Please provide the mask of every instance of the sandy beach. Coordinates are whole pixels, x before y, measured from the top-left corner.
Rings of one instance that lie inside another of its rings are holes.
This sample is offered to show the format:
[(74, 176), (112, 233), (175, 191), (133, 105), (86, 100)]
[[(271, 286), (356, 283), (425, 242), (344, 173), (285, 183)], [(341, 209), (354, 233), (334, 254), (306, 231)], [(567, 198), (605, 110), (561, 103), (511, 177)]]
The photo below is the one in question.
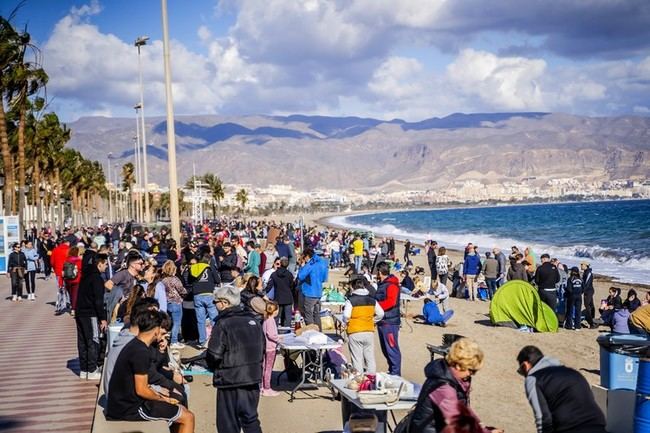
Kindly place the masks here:
[[(425, 345), (429, 343), (440, 344), (443, 333), (454, 333), (473, 338), (480, 344), (486, 355), (484, 368), (474, 377), (471, 404), (486, 425), (500, 427), (511, 433), (531, 433), (535, 431), (532, 413), (524, 393), (523, 380), (516, 372), (517, 366), (515, 358), (521, 347), (530, 344), (538, 345), (545, 354), (558, 358), (564, 364), (580, 371), (591, 384), (599, 384), (599, 349), (596, 339), (600, 333), (607, 332), (605, 327), (595, 330), (583, 329), (577, 332), (560, 329), (558, 333), (524, 333), (511, 329), (491, 326), (489, 319), (489, 302), (472, 302), (451, 298), (450, 304), (455, 314), (446, 328), (434, 327), (414, 323), (411, 317), (403, 324), (399, 338), (402, 352), (402, 375), (412, 381), (422, 383), (424, 379), (423, 369), (430, 358)], [(276, 433), (341, 432), (342, 426), (339, 401), (333, 401), (327, 388), (321, 388), (308, 394), (300, 393), (293, 403), (288, 402), (288, 393), (272, 398), (262, 397), (259, 409), (264, 432)], [(197, 413), (197, 433), (214, 431), (215, 392), (211, 385), (211, 376), (199, 376), (192, 386), (191, 406)], [(605, 278), (598, 278), (595, 283), (597, 301), (605, 297), (611, 283)], [(375, 349), (378, 371), (385, 371), (387, 366), (376, 339)], [(311, 215), (304, 220), (307, 226), (321, 225), (325, 215)], [(418, 301), (409, 305), (409, 316), (419, 314), (423, 303)], [(336, 285), (342, 277), (342, 272), (337, 270), (330, 273), (330, 282)], [(422, 254), (414, 257), (414, 265), (426, 266), (426, 257)], [(459, 251), (450, 251), (449, 256), (455, 263), (463, 257)], [(276, 359), (274, 378), (282, 368), (281, 361)], [(283, 379), (277, 389), (286, 390), (290, 386)], [(397, 252), (400, 256), (404, 246), (398, 242)], [(629, 285), (616, 283), (626, 291)]]

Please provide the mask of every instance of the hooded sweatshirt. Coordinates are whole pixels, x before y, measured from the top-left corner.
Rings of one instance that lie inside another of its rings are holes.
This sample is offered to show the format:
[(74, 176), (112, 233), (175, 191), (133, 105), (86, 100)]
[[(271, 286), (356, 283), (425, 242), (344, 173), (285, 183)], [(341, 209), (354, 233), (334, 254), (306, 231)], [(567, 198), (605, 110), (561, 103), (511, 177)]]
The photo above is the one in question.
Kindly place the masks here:
[(384, 318), (378, 323), (383, 324), (400, 325), (400, 291), (399, 282), (396, 276), (390, 275), (378, 284), (377, 290), (375, 296), (380, 306), (384, 311)]
[(115, 338), (111, 347), (108, 351), (104, 364), (103, 386), (107, 401), (108, 397), (110, 379), (117, 360), (122, 350), (136, 335), (130, 332), (129, 328), (123, 328)]
[(525, 391), (530, 404), (533, 410), (538, 433), (559, 433), (563, 432), (582, 433), (605, 433), (605, 418), (595, 401), (589, 385), (585, 378), (577, 371), (561, 365), (558, 360), (545, 356), (536, 363), (528, 373), (525, 380)]

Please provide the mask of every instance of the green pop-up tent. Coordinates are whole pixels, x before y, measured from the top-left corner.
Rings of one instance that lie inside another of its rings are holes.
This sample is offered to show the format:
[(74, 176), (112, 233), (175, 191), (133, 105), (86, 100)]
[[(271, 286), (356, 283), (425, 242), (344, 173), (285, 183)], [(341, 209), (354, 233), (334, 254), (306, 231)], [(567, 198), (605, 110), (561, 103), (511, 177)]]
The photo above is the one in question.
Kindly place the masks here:
[(534, 328), (537, 332), (557, 332), (558, 328), (558, 320), (554, 311), (546, 304), (542, 302), (536, 289), (527, 282), (519, 280), (514, 280), (506, 283), (496, 291), (490, 306), (490, 320), (494, 325), (501, 326), (518, 327), (524, 325)]

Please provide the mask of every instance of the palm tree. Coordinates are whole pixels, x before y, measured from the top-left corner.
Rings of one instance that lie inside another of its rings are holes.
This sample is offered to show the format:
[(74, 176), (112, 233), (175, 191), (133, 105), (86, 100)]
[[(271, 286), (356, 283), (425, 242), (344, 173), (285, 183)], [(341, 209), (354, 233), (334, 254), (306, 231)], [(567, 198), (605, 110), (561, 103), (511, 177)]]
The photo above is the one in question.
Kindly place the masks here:
[(213, 218), (216, 218), (216, 207), (219, 206), (225, 195), (223, 184), (220, 178), (214, 174), (210, 173), (206, 173), (203, 177), (203, 181), (207, 186), (208, 191), (210, 192), (210, 196), (212, 200), (212, 208)]
[(248, 197), (248, 193), (245, 188), (241, 188), (236, 194), (235, 200), (240, 204), (240, 207), (243, 212), (247, 203), (249, 199)]
[[(19, 197), (18, 210), (21, 222), (25, 204), (26, 171), (25, 166), (25, 132), (27, 112), (31, 107), (30, 97), (36, 94), (48, 82), (48, 76), (38, 63), (39, 51), (31, 42), (31, 36), (25, 31), (20, 34), (19, 52), (16, 61), (7, 69), (6, 94), (12, 108), (18, 112), (18, 129), (17, 133), (18, 149), (17, 155), (18, 159), (18, 181)], [(32, 62), (26, 59), (26, 55), (30, 49), (36, 61)], [(34, 107), (38, 110), (38, 101)], [(44, 100), (40, 105), (41, 110)]]
[(10, 215), (14, 196), (14, 186), (15, 178), (13, 157), (10, 151), (9, 142), (9, 137), (4, 102), (9, 100), (8, 88), (10, 87), (10, 83), (9, 78), (11, 74), (11, 69), (20, 56), (20, 47), (22, 43), (20, 33), (16, 31), (10, 21), (14, 16), (17, 10), (14, 10), (7, 19), (0, 16), (0, 150), (2, 154), (3, 168), (6, 181), (6, 186), (4, 189), (4, 199), (5, 213)]
[(122, 190), (128, 192), (129, 200), (131, 207), (131, 209), (135, 211), (134, 199), (133, 197), (132, 190), (133, 186), (136, 182), (135, 175), (135, 169), (134, 164), (130, 162), (123, 165), (121, 172), (122, 182)]

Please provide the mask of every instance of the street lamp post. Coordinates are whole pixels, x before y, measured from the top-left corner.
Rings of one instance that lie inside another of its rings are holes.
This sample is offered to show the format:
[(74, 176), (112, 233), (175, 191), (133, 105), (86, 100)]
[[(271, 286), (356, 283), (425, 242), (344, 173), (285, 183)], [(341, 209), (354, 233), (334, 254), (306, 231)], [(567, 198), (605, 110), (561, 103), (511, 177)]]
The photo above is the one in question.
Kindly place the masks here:
[(144, 91), (141, 60), (141, 47), (144, 46), (149, 38), (148, 36), (141, 36), (136, 39), (134, 43), (138, 51), (138, 62), (140, 91), (140, 101), (141, 127), (142, 141), (143, 163), (143, 179), (145, 200), (144, 219), (145, 224), (150, 222), (150, 208), (148, 188), (147, 148), (145, 127), (144, 101), (143, 97)]
[(107, 156), (107, 179), (108, 199), (109, 221), (109, 222), (113, 223), (113, 211), (111, 201), (112, 201), (111, 194), (111, 164), (112, 152), (109, 152)]
[(43, 200), (45, 196), (45, 189), (41, 187), (40, 189), (39, 187), (39, 194), (38, 217), (38, 228), (39, 230), (43, 228), (44, 224), (44, 217)]
[(4, 194), (5, 176), (2, 174), (0, 174), (0, 213), (4, 215), (4, 202), (3, 204)]
[(171, 223), (172, 237), (180, 246), (180, 225), (178, 195), (177, 182), (176, 151), (174, 122), (173, 103), (171, 79), (171, 73), (168, 26), (167, 4), (167, 0), (161, 0), (162, 10), (163, 44), (164, 71), (165, 79), (166, 107), (167, 136), (168, 144), (168, 166), (169, 176)]
[(142, 217), (143, 215), (141, 190), (140, 185), (142, 180), (141, 171), (141, 162), (140, 158), (141, 144), (139, 124), (139, 111), (141, 107), (141, 104), (137, 104), (133, 107), (136, 111), (136, 136), (135, 151), (136, 165), (135, 169), (136, 173), (136, 188), (138, 188), (138, 192), (136, 195), (138, 202), (137, 213), (138, 213), (137, 217), (138, 221), (142, 222)]

